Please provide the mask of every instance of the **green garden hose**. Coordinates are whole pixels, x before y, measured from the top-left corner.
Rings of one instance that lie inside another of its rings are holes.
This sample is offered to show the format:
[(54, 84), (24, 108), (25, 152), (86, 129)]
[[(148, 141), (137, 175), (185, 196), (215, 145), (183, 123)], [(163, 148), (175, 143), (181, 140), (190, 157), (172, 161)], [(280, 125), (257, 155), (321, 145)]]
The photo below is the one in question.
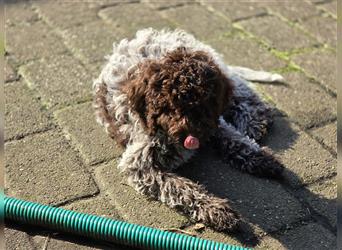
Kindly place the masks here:
[(80, 235), (110, 242), (118, 243), (137, 248), (147, 249), (186, 250), (242, 250), (247, 248), (238, 247), (185, 235), (156, 229), (97, 216), (72, 211), (31, 202), (5, 196), (4, 201), (4, 207), (5, 219), (8, 219), (33, 225), (43, 226), (56, 230)]

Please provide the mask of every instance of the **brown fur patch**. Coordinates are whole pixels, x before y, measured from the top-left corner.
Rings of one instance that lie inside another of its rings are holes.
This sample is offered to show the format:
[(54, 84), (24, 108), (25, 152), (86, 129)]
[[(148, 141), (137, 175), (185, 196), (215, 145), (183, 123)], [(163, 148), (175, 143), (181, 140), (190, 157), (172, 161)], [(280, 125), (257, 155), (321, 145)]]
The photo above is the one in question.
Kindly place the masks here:
[(187, 135), (191, 134), (203, 141), (208, 139), (208, 131), (217, 128), (219, 117), (227, 106), (232, 95), (233, 86), (229, 79), (225, 76), (207, 53), (200, 51), (190, 52), (185, 48), (180, 48), (172, 52), (170, 52), (161, 60), (148, 60), (139, 65), (138, 73), (130, 79), (128, 83), (124, 85), (123, 91), (127, 93), (131, 107), (137, 112), (144, 123), (150, 135), (155, 135), (158, 130), (162, 130), (166, 132), (175, 143), (182, 143)]

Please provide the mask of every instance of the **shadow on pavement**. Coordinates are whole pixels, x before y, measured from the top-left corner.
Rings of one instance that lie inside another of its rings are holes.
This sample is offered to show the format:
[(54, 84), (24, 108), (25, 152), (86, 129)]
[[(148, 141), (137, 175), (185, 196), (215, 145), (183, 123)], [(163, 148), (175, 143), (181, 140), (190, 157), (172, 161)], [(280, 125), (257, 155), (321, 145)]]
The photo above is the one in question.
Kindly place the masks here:
[[(239, 212), (243, 221), (239, 229), (235, 232), (226, 234), (239, 241), (243, 245), (249, 247), (255, 247), (260, 243), (260, 239), (264, 233), (275, 233), (271, 236), (275, 238), (287, 249), (293, 249), (292, 245), (278, 237), (279, 232), (283, 232), (288, 229), (286, 225), (290, 225), (301, 226), (301, 224), (297, 225), (299, 221), (308, 221), (312, 219), (311, 213), (315, 211), (308, 211), (293, 195), (295, 189), (289, 186), (288, 179), (297, 183), (301, 190), (304, 190), (303, 184), (298, 176), (285, 166), (285, 180), (275, 180), (256, 177), (229, 167), (222, 162), (217, 154), (209, 148), (206, 148), (201, 150), (193, 160), (178, 171), (179, 174), (207, 187), (209, 192), (222, 198), (227, 198), (230, 204), (235, 211)], [(297, 132), (293, 130), (287, 120), (288, 119), (276, 119), (280, 123), (282, 133), (275, 133), (271, 128), (269, 133), (260, 144), (269, 147), (276, 153), (280, 153), (293, 145), (298, 137)], [(327, 200), (307, 190), (306, 195), (319, 202), (331, 204), (335, 200)], [(334, 230), (329, 223), (325, 223), (326, 227)], [(306, 240), (310, 242), (312, 235), (308, 235)]]

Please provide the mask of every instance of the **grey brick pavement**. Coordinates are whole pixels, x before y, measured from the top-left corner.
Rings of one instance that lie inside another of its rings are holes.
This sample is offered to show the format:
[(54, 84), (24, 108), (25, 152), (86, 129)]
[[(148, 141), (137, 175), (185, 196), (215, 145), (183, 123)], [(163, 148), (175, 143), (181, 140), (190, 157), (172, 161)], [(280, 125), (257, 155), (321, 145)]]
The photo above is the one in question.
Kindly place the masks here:
[(337, 132), (336, 134), (337, 121), (333, 123), (331, 123), (322, 127), (316, 128), (312, 130), (312, 134), (317, 137), (317, 139), (330, 149), (334, 151), (333, 152), (337, 154)]
[(334, 18), (337, 19), (337, 3), (334, 1), (329, 1), (331, 2), (327, 2), (320, 5), (317, 7), (323, 10), (328, 14)]
[[(295, 27), (293, 27), (276, 16), (269, 15), (252, 19), (244, 20), (238, 23), (242, 28), (260, 38), (273, 47), (281, 51), (287, 51), (307, 47), (311, 47), (317, 44), (317, 41), (316, 41)], [(281, 30), (281, 32), (278, 31)]]
[(336, 227), (337, 219), (336, 201), (337, 197), (336, 190), (335, 191), (336, 185), (336, 178), (331, 178), (333, 179), (323, 181), (310, 185), (305, 189), (299, 191), (300, 195), (300, 200), (308, 202), (312, 209), (316, 212), (322, 214), (327, 218), (329, 223), (334, 227)]
[(6, 30), (6, 39), (11, 42), (6, 45), (6, 50), (10, 55), (10, 60), (18, 65), (28, 62), (32, 60), (47, 57), (54, 57), (55, 55), (65, 53), (66, 49), (56, 34), (51, 31), (44, 23), (38, 21), (33, 23), (29, 25), (28, 24), (24, 25), (24, 24), (13, 26), (9, 26)]
[(85, 69), (75, 58), (67, 54), (63, 54), (32, 61), (20, 67), (19, 72), (27, 81), (30, 88), (37, 90), (42, 98), (42, 102), (50, 109), (59, 109), (74, 104), (80, 103), (91, 100), (91, 88), (92, 84), (91, 79), (90, 72)]
[(300, 186), (312, 183), (319, 180), (324, 177), (330, 177), (336, 174), (336, 158), (332, 157), (329, 151), (325, 150), (318, 142), (309, 135), (299, 129), (299, 127), (290, 122), (287, 122), (285, 118), (276, 118), (269, 134), (264, 138), (263, 143), (275, 151), (276, 154), (286, 166), (285, 176), (290, 185), (296, 188)]
[(100, 10), (98, 14), (104, 21), (109, 23), (120, 29), (126, 37), (133, 37), (137, 30), (146, 27), (151, 27), (159, 29), (165, 27), (175, 28), (174, 24), (158, 15), (154, 14), (147, 4), (132, 3), (130, 4), (121, 4), (116, 6), (110, 7)]
[[(296, 64), (301, 66), (307, 76), (314, 78), (319, 82), (325, 87), (326, 87), (334, 93), (336, 94), (337, 85), (336, 80), (336, 54), (334, 51), (324, 50), (314, 50), (307, 53), (303, 53), (293, 56), (293, 60)], [(319, 60), (316, 59), (319, 58)]]
[[(259, 70), (264, 70), (269, 71), (278, 69), (286, 67), (286, 62), (278, 58), (272, 54), (268, 52), (268, 49), (260, 45), (240, 32), (235, 32), (231, 34), (226, 34), (216, 39), (210, 40), (207, 43), (217, 50), (223, 55), (226, 62), (232, 65), (236, 65), (253, 68)], [(241, 56), (241, 50), (244, 51), (244, 56)]]
[(283, 111), (290, 116), (290, 118), (298, 123), (304, 128), (309, 128), (332, 121), (336, 118), (336, 100), (331, 97), (320, 85), (316, 84), (304, 75), (298, 72), (288, 72), (282, 74), (286, 79), (286, 84), (260, 84), (259, 87), (265, 91), (278, 109)]
[[(91, 111), (92, 107), (91, 103), (87, 102), (87, 103), (63, 109), (55, 112), (57, 122), (64, 130), (65, 134), (79, 152), (87, 165), (94, 165), (94, 164), (110, 160), (121, 155), (122, 151), (107, 135), (99, 125), (95, 122), (94, 115)], [(75, 119), (76, 116), (79, 119)]]
[(77, 156), (60, 133), (53, 131), (43, 133), (26, 137), (21, 140), (9, 142), (5, 145), (6, 173), (5, 181), (7, 193), (21, 198), (44, 203), (52, 204), (56, 204), (77, 198), (98, 193), (98, 189), (90, 173), (84, 169)]
[(25, 82), (20, 81), (6, 84), (5, 93), (6, 102), (5, 109), (5, 121), (6, 127), (5, 136), (5, 140), (16, 139), (22, 138), (26, 135), (38, 132), (45, 131), (52, 127), (52, 124), (49, 118), (49, 114), (41, 105), (39, 100), (34, 96), (34, 92), (30, 91)]
[(5, 62), (5, 83), (10, 82), (17, 80), (18, 80), (18, 77), (16, 73), (13, 68), (9, 65), (7, 59)]
[(285, 1), (281, 2), (272, 2), (269, 4), (264, 4), (264, 7), (270, 12), (275, 15), (282, 17), (291, 22), (294, 23), (298, 22), (298, 21), (307, 19), (313, 16), (318, 15), (320, 14), (321, 10), (314, 5), (311, 4), (305, 1), (294, 1), (289, 4)]
[[(210, 9), (221, 14), (223, 16), (231, 20), (232, 21), (237, 21), (241, 20), (255, 17), (260, 16), (267, 14), (266, 8), (259, 3), (255, 3), (243, 2), (236, 0), (228, 2), (225, 3), (223, 2), (214, 1), (209, 5)], [(201, 1), (202, 4), (206, 4), (207, 1)]]
[(336, 20), (330, 17), (314, 16), (314, 17), (301, 21), (300, 24), (302, 26), (311, 33), (314, 34), (318, 41), (322, 43), (326, 43), (330, 46), (332, 47), (336, 47), (337, 40), (336, 33), (337, 25)]
[[(229, 5), (212, 1), (159, 2), (146, 0), (142, 5), (139, 1), (102, 1), (90, 2), (50, 1), (18, 2), (6, 4), (6, 125), (6, 194), (76, 210), (124, 220), (165, 229), (181, 229), (204, 238), (262, 249), (330, 249), (336, 249), (336, 78), (335, 74), (336, 40), (336, 0), (296, 1), (284, 3), (259, 2), (250, 4), (232, 1)], [(111, 52), (112, 43), (134, 35), (135, 31), (146, 26), (175, 28), (182, 27), (221, 52), (227, 63), (283, 73), (288, 84), (255, 84), (257, 90), (275, 107), (277, 115), (274, 125), (263, 143), (273, 149), (286, 166), (285, 180), (280, 182), (256, 178), (227, 168), (210, 149), (206, 150), (191, 163), (180, 170), (179, 173), (206, 185), (210, 191), (229, 199), (232, 206), (241, 213), (244, 221), (239, 232), (234, 234), (219, 233), (207, 228), (199, 230), (183, 216), (159, 203), (137, 194), (128, 185), (115, 167), (122, 151), (95, 122), (91, 104), (91, 83), (99, 73), (105, 56)], [(85, 239), (8, 225), (5, 231), (7, 249), (124, 249), (113, 245), (102, 245)]]
[[(227, 33), (232, 30), (230, 22), (218, 16), (213, 14), (208, 10), (199, 5), (196, 4), (192, 5), (186, 5), (175, 8), (171, 8), (161, 11), (161, 15), (166, 18), (177, 24), (177, 27), (187, 30), (193, 34), (199, 39), (204, 41), (209, 39), (213, 39), (217, 37), (221, 34)], [(188, 15), (188, 13), (193, 13), (193, 15)]]
[(24, 250), (29, 249), (33, 249), (36, 247), (35, 245), (30, 238), (28, 234), (22, 232), (14, 229), (7, 228), (6, 227), (4, 231), (5, 237), (5, 241), (6, 249), (22, 249)]

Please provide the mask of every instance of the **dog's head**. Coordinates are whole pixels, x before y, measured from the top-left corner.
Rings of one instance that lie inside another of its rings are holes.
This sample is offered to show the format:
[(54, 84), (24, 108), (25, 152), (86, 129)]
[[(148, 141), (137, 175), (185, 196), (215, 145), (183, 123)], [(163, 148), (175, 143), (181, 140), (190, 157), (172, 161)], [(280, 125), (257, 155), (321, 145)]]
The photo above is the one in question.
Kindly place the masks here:
[(131, 108), (137, 112), (145, 125), (150, 135), (154, 135), (159, 131), (166, 133), (172, 143), (180, 144), (189, 149), (193, 149), (198, 148), (199, 144), (203, 144), (208, 138), (209, 132), (217, 128), (218, 124), (218, 119), (229, 103), (230, 98), (232, 94), (232, 85), (229, 79), (225, 76), (207, 53), (201, 51), (189, 52), (183, 47), (167, 54), (162, 60), (148, 60), (139, 65), (139, 69), (134, 77), (126, 84), (124, 89), (128, 96)]

